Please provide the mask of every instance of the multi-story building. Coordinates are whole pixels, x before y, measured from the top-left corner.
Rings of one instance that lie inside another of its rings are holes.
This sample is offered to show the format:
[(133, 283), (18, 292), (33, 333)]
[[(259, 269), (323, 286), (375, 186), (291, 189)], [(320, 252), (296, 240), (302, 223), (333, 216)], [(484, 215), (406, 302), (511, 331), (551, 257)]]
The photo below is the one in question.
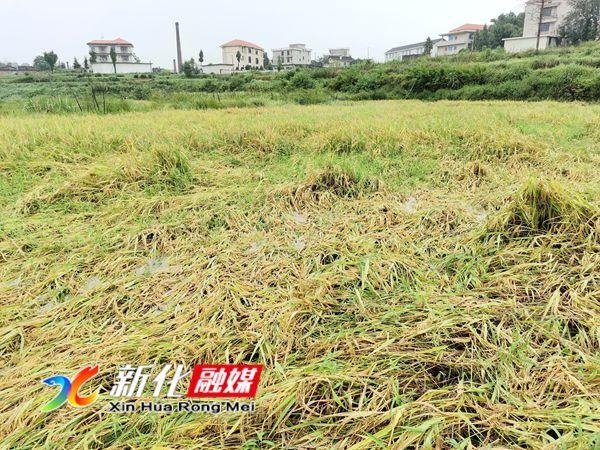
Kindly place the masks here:
[[(397, 47), (391, 49), (385, 53), (385, 61), (387, 62), (396, 60), (401, 61), (408, 59), (412, 59), (420, 57), (426, 54), (426, 42), (421, 42), (419, 43), (413, 44)], [(433, 46), (434, 45), (443, 39), (437, 39), (431, 41)], [(429, 53), (429, 56), (431, 56), (433, 49), (433, 47)]]
[[(264, 67), (264, 48), (250, 42), (236, 39), (222, 45), (222, 63), (232, 65), (237, 70), (244, 70), (248, 69), (255, 70), (262, 70)], [(240, 58), (238, 62), (238, 52)]]
[(354, 58), (351, 57), (350, 53), (350, 49), (346, 48), (339, 48), (335, 49), (330, 49), (328, 55), (324, 55), (323, 59), (323, 63), (324, 67), (346, 67), (354, 62)]
[(0, 75), (11, 75), (16, 74), (19, 70), (18, 65), (9, 63), (7, 64), (0, 63)]
[[(90, 67), (92, 72), (97, 73), (148, 73), (152, 72), (152, 63), (141, 63), (133, 52), (134, 46), (129, 42), (121, 38), (111, 40), (94, 40), (87, 43), (89, 47), (91, 59), (94, 59)], [(116, 55), (116, 61), (114, 66), (110, 55), (113, 48)]]
[(525, 13), (525, 19), (523, 37), (515, 38), (508, 38), (504, 40), (504, 47), (507, 52), (514, 53), (527, 50), (536, 49), (541, 50), (558, 45), (559, 39), (559, 29), (570, 10), (569, 0), (530, 0), (526, 2)]
[(472, 48), (473, 40), (476, 32), (483, 30), (484, 25), (476, 24), (465, 24), (461, 26), (441, 35), (443, 39), (434, 44), (433, 56), (446, 56), (458, 54), (462, 50)]
[(306, 44), (290, 44), (288, 48), (272, 49), (273, 55), (272, 62), (275, 66), (280, 64), (286, 69), (290, 69), (297, 67), (309, 66), (311, 63), (311, 54), (312, 50), (306, 48)]

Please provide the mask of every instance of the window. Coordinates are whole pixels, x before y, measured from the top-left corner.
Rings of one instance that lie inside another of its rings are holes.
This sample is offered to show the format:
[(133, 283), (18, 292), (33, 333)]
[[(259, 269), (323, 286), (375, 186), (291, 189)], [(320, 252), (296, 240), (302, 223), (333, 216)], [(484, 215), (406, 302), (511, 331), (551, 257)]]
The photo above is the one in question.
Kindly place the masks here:
[(256, 59), (256, 63), (258, 66), (259, 62), (259, 60), (257, 57)]
[(551, 17), (555, 15), (555, 13), (556, 7), (546, 7), (542, 9), (542, 16), (545, 17)]
[(248, 58), (248, 62), (251, 63), (252, 61), (252, 59), (250, 55)]
[(449, 51), (454, 51), (456, 48), (456, 46), (452, 45), (450, 46), (448, 46), (448, 51), (451, 52)]
[(127, 53), (128, 51), (128, 47), (124, 46), (121, 46), (120, 49), (122, 53)]
[(129, 61), (129, 56), (127, 55), (123, 55), (121, 56), (123, 61)]
[(542, 23), (539, 28), (541, 33), (549, 32), (550, 28), (550, 24), (548, 23)]

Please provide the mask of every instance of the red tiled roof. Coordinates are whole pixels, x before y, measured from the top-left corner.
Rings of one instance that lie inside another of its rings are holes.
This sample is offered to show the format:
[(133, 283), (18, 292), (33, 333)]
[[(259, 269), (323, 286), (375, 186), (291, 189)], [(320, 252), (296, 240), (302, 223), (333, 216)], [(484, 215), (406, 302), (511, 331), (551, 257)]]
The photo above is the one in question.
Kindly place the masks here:
[(247, 47), (256, 49), (260, 50), (264, 49), (258, 45), (247, 41), (236, 39), (235, 39), (233, 40), (222, 45), (221, 44), (221, 48), (230, 47)]
[(87, 45), (132, 45), (131, 43), (121, 38), (118, 38), (114, 40), (94, 40), (87, 43)]
[(450, 33), (452, 33), (464, 31), (479, 31), (484, 29), (484, 25), (478, 24), (472, 24), (468, 23), (468, 24), (461, 25), (461, 26), (450, 31)]

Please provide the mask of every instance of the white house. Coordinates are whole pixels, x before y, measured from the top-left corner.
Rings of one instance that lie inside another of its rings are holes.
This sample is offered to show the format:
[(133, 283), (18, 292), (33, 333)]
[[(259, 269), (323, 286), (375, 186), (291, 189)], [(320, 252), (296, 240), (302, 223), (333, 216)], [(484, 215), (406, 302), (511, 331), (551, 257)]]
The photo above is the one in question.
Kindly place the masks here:
[(443, 39), (437, 42), (434, 46), (433, 56), (446, 56), (458, 54), (461, 50), (468, 49), (472, 47), (474, 37), (476, 32), (483, 30), (484, 25), (467, 23), (461, 26), (441, 35)]
[[(507, 52), (514, 53), (538, 48), (541, 50), (558, 45), (559, 38), (559, 30), (563, 21), (570, 11), (570, 6), (568, 0), (545, 0), (542, 7), (542, 0), (530, 0), (526, 2), (525, 13), (525, 22), (524, 26), (523, 37), (504, 39), (504, 47)], [(540, 38), (538, 43), (538, 29)]]
[(306, 44), (290, 44), (288, 48), (272, 49), (273, 55), (272, 63), (277, 66), (280, 62), (285, 69), (290, 69), (296, 67), (310, 66), (311, 62), (311, 56), (312, 50), (306, 48)]
[[(393, 48), (389, 50), (385, 53), (385, 61), (387, 62), (396, 60), (401, 61), (407, 59), (412, 59), (417, 58), (422, 56), (426, 53), (425, 50), (426, 42), (419, 42), (421, 43), (411, 44)], [(437, 40), (431, 40), (433, 45), (443, 40), (441, 39), (435, 39)], [(429, 56), (431, 56), (433, 52), (433, 47), (429, 53)]]
[(354, 62), (354, 58), (350, 57), (350, 49), (346, 48), (339, 48), (335, 49), (330, 49), (328, 55), (324, 55), (323, 59), (323, 63), (324, 67), (346, 67), (350, 65)]
[(7, 64), (0, 63), (0, 76), (3, 75), (11, 75), (15, 74), (19, 71), (18, 69), (18, 65), (9, 63)]
[(211, 74), (228, 75), (233, 73), (236, 67), (232, 64), (206, 64), (201, 67), (203, 74)]
[[(244, 70), (248, 67), (255, 70), (262, 70), (264, 67), (264, 48), (250, 42), (236, 39), (222, 45), (222, 63), (232, 65), (237, 70)], [(239, 62), (237, 58), (238, 51), (240, 57)]]
[[(94, 40), (87, 43), (90, 50), (90, 55), (92, 55), (96, 62), (91, 62), (91, 72), (98, 73), (110, 74), (115, 73), (115, 68), (117, 73), (148, 73), (152, 72), (152, 63), (142, 63), (135, 55), (133, 51), (134, 46), (129, 42), (121, 38), (111, 40)], [(110, 56), (111, 49), (114, 49), (116, 56), (116, 62), (114, 66)]]

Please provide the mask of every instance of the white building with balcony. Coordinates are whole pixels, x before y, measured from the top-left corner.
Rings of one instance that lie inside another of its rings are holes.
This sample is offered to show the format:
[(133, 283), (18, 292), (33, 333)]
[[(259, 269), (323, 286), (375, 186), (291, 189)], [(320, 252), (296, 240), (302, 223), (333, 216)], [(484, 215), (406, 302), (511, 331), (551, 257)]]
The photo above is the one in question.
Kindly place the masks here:
[[(405, 60), (418, 58), (425, 55), (426, 51), (426, 46), (427, 42), (419, 42), (421, 43), (411, 44), (393, 48), (389, 50), (385, 53), (385, 62), (394, 61), (401, 61)], [(441, 39), (431, 40), (433, 46), (439, 42), (443, 40)], [(433, 52), (433, 47), (432, 49), (427, 56), (431, 56)]]
[(443, 39), (434, 44), (433, 56), (446, 56), (458, 54), (461, 50), (470, 49), (472, 48), (475, 33), (484, 29), (484, 25), (478, 24), (465, 24), (461, 26), (441, 35)]
[[(146, 63), (140, 62), (133, 51), (134, 47), (131, 43), (121, 38), (111, 40), (95, 40), (88, 42), (91, 63), (90, 68), (93, 73), (111, 74), (116, 73), (120, 74), (127, 73), (148, 73), (152, 72), (152, 63)], [(116, 55), (116, 61), (114, 65), (110, 55), (113, 48)]]
[(290, 44), (288, 48), (272, 49), (273, 54), (272, 63), (277, 66), (281, 63), (284, 69), (291, 69), (297, 67), (303, 67), (311, 65), (311, 56), (312, 50), (306, 48), (306, 44)]
[(337, 68), (350, 66), (355, 60), (350, 54), (350, 49), (346, 48), (337, 48), (333, 49), (329, 49), (329, 54), (323, 56), (323, 66), (328, 67)]
[(568, 0), (530, 0), (526, 2), (525, 13), (525, 19), (523, 37), (504, 39), (504, 47), (507, 52), (512, 53), (537, 49), (541, 50), (558, 45), (559, 39), (559, 30), (563, 21), (568, 14), (571, 8)]
[[(223, 65), (233, 65), (234, 70), (262, 70), (264, 67), (264, 48), (250, 42), (236, 39), (221, 45), (222, 53), (222, 61)], [(238, 59), (238, 52), (239, 54), (239, 62)]]

